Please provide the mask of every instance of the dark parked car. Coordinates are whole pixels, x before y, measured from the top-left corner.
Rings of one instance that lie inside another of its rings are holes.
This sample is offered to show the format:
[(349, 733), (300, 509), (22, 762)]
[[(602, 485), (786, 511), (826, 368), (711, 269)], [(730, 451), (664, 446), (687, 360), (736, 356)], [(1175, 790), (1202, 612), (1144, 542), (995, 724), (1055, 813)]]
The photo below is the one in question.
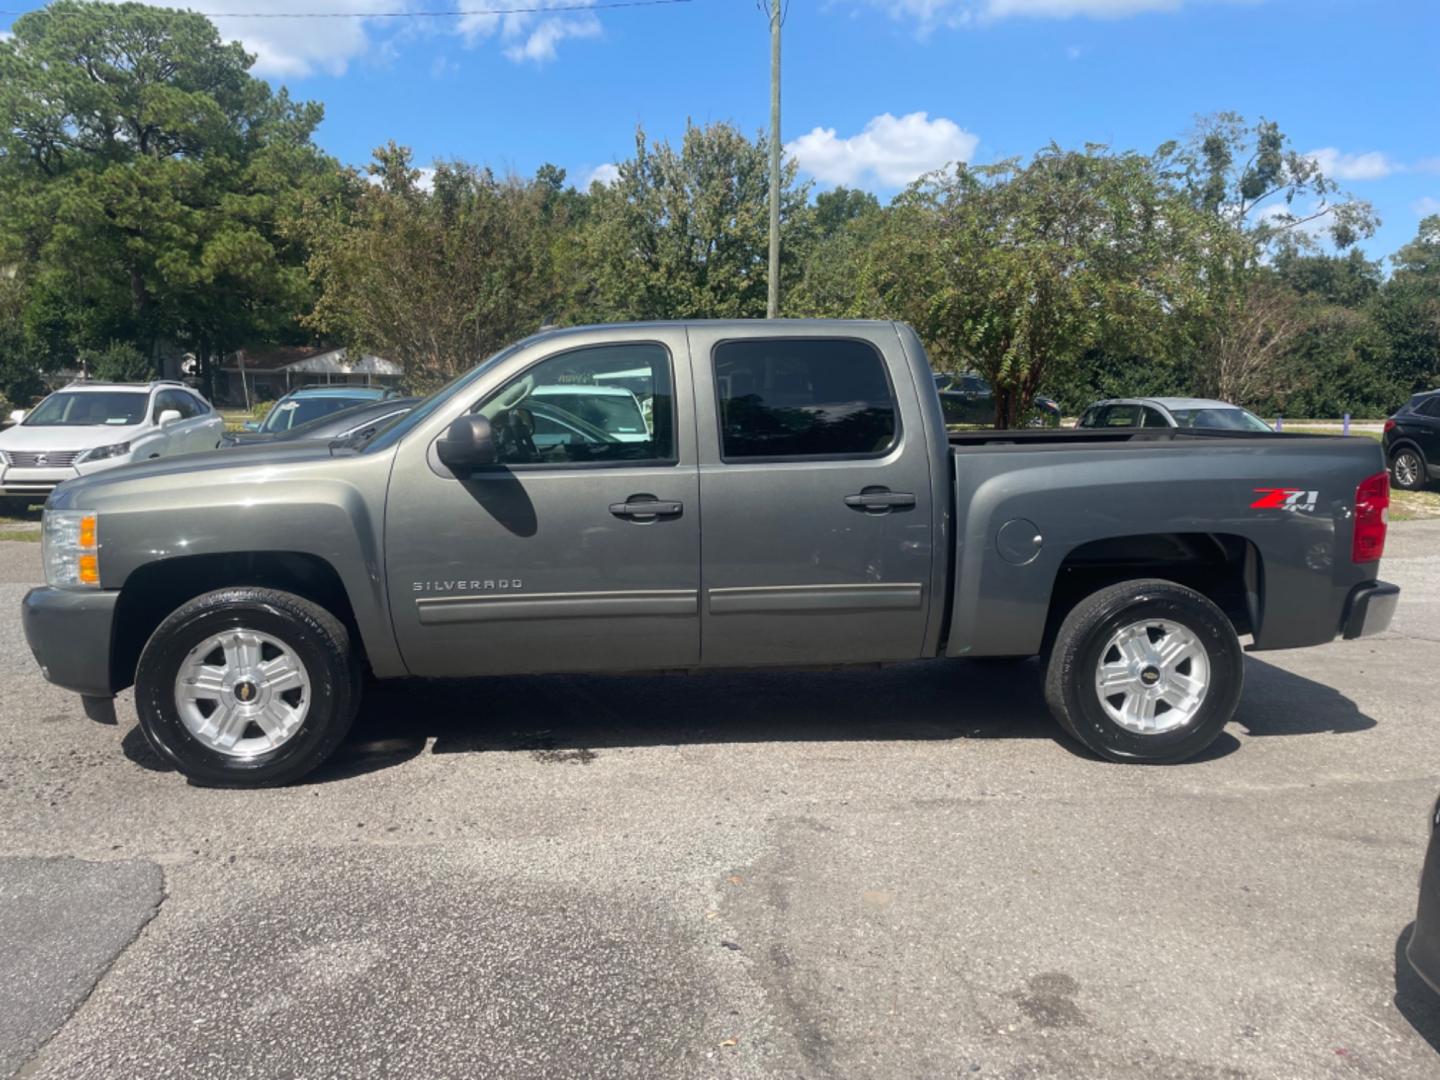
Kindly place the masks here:
[(1431, 837), (1421, 879), (1418, 911), (1407, 952), (1411, 967), (1434, 989), (1440, 994), (1440, 801), (1431, 813)]
[[(960, 374), (936, 373), (934, 378), (946, 425), (990, 425), (994, 422), (995, 410), (993, 390), (985, 379), (972, 373)], [(1024, 425), (1028, 427), (1058, 427), (1061, 419), (1061, 408), (1057, 402), (1044, 396), (1038, 396), (1034, 399), (1032, 412)]]
[(1440, 480), (1440, 389), (1415, 395), (1385, 423), (1383, 440), (1393, 486), (1405, 490), (1420, 490), (1433, 480)]
[(241, 432), (228, 434), (224, 440), (226, 445), (238, 445), (266, 441), (275, 434), (291, 430), (309, 422), (352, 407), (399, 397), (398, 392), (391, 388), (342, 385), (331, 385), (300, 388), (289, 392), (278, 400), (262, 420), (246, 422)]
[(391, 398), (367, 404), (354, 405), (293, 427), (271, 432), (255, 432), (242, 435), (226, 433), (222, 446), (251, 445), (262, 443), (344, 439), (358, 434), (367, 429), (376, 429), (406, 414), (421, 398)]

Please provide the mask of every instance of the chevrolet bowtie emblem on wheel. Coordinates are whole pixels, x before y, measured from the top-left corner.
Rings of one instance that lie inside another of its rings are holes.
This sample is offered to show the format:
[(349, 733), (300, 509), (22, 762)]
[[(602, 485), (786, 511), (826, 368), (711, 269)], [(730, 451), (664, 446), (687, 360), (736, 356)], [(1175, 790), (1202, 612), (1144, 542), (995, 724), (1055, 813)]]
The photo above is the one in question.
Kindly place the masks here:
[(255, 697), (256, 691), (254, 684), (247, 681), (236, 684), (234, 691), (237, 698), (243, 703), (248, 703)]

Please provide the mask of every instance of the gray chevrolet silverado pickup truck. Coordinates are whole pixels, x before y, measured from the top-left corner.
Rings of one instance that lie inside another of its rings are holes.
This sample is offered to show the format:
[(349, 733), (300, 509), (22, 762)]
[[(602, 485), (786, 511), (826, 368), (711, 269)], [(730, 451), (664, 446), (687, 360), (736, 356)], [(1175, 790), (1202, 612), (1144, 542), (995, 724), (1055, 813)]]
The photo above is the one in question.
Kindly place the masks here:
[(1283, 649), (1376, 633), (1388, 625), (1399, 590), (1378, 580), (1389, 493), (1380, 447), (1367, 439), (1154, 429), (947, 433), (923, 346), (909, 327), (887, 322), (737, 321), (616, 325), (544, 332), (498, 352), (390, 425), (344, 442), (248, 448), (135, 465), (62, 484), (46, 505), (42, 542), (47, 583), (23, 600), (24, 631), (47, 678), (84, 696), (90, 712), (133, 683), (140, 725), (157, 752), (195, 782), (232, 785), (285, 783), (318, 766), (346, 735), (366, 678), (820, 666), (1041, 655), (1046, 699), (1063, 729), (1099, 755), (1116, 761), (1175, 762), (1200, 753), (1233, 715), (1242, 687), (1242, 648)]

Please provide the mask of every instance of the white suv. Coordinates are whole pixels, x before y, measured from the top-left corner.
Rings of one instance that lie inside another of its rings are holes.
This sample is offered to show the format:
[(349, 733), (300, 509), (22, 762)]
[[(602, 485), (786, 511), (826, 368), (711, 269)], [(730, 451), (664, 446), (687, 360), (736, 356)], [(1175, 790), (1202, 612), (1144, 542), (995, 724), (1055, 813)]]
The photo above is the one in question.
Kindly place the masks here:
[(198, 394), (179, 382), (161, 381), (144, 384), (86, 382), (73, 383), (47, 397), (27, 413), (13, 413), (16, 425), (0, 433), (0, 496), (43, 499), (62, 481), (128, 463), (218, 447), (224, 428), (223, 418)]

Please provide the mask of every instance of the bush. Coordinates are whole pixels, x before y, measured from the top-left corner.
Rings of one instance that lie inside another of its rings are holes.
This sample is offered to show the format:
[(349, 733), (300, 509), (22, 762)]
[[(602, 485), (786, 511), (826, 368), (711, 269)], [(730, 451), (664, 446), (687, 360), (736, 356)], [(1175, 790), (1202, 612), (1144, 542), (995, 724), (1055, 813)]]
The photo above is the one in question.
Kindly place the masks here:
[(91, 378), (104, 381), (127, 382), (146, 382), (157, 377), (157, 368), (155, 362), (130, 343), (113, 341), (104, 349), (83, 350), (77, 358)]

